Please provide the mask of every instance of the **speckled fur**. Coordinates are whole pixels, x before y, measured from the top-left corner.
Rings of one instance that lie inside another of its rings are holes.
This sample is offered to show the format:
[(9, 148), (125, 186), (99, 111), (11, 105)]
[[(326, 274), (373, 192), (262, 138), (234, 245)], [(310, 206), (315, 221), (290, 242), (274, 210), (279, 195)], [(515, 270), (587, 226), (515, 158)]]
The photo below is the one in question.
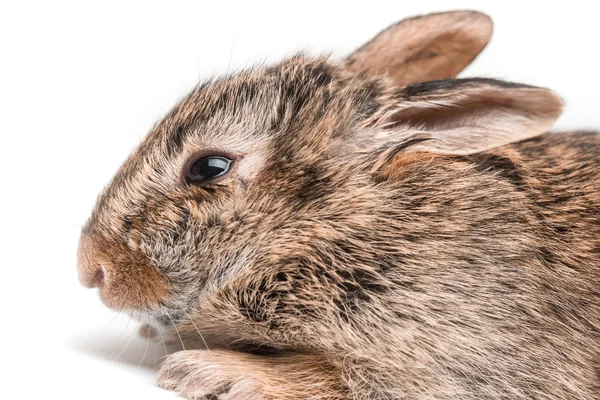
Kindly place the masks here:
[[(159, 384), (191, 398), (214, 395), (224, 399), (593, 399), (600, 398), (600, 136), (591, 132), (535, 135), (529, 139), (473, 154), (459, 155), (403, 150), (388, 155), (389, 148), (402, 144), (402, 125), (390, 128), (381, 121), (432, 89), (421, 84), (399, 89), (389, 77), (356, 76), (341, 62), (297, 56), (274, 67), (261, 67), (199, 86), (159, 123), (125, 163), (100, 198), (84, 230), (80, 250), (80, 275), (85, 284), (100, 264), (107, 275), (102, 297), (112, 308), (145, 309), (164, 326), (176, 326), (169, 340), (182, 340), (187, 350), (170, 355), (160, 372)], [(224, 152), (237, 156), (232, 174), (208, 187), (191, 187), (181, 182), (186, 161), (199, 151)], [(470, 80), (437, 84), (439, 94), (461, 85), (509, 85), (494, 81)]]

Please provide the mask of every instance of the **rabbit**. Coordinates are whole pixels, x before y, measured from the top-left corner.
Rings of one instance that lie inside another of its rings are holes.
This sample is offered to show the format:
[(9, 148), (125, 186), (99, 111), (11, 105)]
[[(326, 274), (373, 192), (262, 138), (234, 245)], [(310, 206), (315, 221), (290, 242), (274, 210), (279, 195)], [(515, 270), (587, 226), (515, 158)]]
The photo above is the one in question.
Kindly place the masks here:
[(491, 33), (490, 18), (477, 12), (459, 11), (412, 18), (392, 26), (343, 60), (297, 55), (274, 66), (262, 66), (199, 85), (160, 121), (121, 167), (101, 195), (82, 231), (78, 251), (78, 276), (83, 285), (97, 289), (106, 306), (150, 315), (166, 341), (181, 343), (182, 350), (169, 355), (159, 369), (158, 385), (188, 398), (251, 399), (600, 399), (600, 137), (594, 132), (548, 133), (563, 110), (563, 100), (549, 89), (485, 78), (455, 78), (487, 44)]

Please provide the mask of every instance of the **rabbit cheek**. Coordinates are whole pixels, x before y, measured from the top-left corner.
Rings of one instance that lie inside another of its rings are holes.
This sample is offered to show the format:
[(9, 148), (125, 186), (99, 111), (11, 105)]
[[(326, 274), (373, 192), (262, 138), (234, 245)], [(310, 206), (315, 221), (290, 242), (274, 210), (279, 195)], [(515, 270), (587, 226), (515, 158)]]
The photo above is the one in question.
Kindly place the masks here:
[(105, 239), (99, 235), (89, 234), (84, 234), (80, 241), (78, 257), (78, 269), (80, 282), (86, 287), (98, 288), (100, 296), (104, 304), (113, 309), (149, 309), (155, 307), (165, 301), (169, 293), (167, 283), (165, 279), (143, 254), (137, 251), (133, 251), (128, 246)]

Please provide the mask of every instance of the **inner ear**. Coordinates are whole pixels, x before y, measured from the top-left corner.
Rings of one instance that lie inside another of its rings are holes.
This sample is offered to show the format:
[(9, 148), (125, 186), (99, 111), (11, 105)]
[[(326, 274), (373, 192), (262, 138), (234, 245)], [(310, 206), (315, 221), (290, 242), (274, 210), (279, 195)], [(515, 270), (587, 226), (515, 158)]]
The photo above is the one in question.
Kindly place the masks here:
[(450, 105), (437, 105), (430, 108), (426, 107), (410, 107), (399, 112), (393, 115), (389, 120), (395, 125), (407, 125), (425, 131), (436, 131), (455, 128), (463, 126), (470, 126), (477, 125), (481, 117), (490, 118), (494, 114), (499, 115), (503, 113), (514, 113), (514, 109), (510, 107), (510, 101), (503, 99), (499, 99), (493, 100), (483, 97), (459, 101)]
[(418, 127), (423, 130), (431, 130), (435, 131), (455, 128), (463, 126), (488, 126), (491, 119), (501, 123), (503, 117), (507, 118), (506, 123), (521, 116), (528, 118), (552, 119), (552, 122), (556, 117), (557, 100), (555, 96), (549, 96), (549, 91), (543, 89), (531, 88), (532, 90), (509, 91), (503, 90), (486, 90), (479, 93), (465, 94), (464, 98), (460, 96), (446, 99), (441, 97), (432, 101), (421, 102), (405, 108), (391, 116), (391, 121), (396, 124), (405, 124)]
[[(546, 89), (486, 79), (465, 79), (433, 82), (405, 88), (397, 96), (400, 100), (395, 105), (395, 109), (388, 113), (380, 122), (380, 127), (398, 132), (398, 138), (402, 145), (403, 151), (423, 151), (454, 155), (465, 155), (488, 150), (500, 146), (534, 137), (548, 131), (562, 111), (562, 101), (556, 94)], [(413, 137), (428, 140), (411, 141)]]

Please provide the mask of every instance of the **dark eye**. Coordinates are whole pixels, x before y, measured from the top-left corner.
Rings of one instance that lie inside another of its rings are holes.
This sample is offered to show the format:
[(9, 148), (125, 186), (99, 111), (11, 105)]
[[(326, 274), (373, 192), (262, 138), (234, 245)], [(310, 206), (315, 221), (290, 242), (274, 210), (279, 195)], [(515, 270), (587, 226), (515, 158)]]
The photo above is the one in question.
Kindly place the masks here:
[(212, 156), (204, 156), (199, 158), (192, 163), (187, 171), (186, 180), (188, 183), (195, 184), (199, 184), (216, 178), (225, 175), (228, 171), (232, 162), (232, 160), (222, 156), (210, 155)]

